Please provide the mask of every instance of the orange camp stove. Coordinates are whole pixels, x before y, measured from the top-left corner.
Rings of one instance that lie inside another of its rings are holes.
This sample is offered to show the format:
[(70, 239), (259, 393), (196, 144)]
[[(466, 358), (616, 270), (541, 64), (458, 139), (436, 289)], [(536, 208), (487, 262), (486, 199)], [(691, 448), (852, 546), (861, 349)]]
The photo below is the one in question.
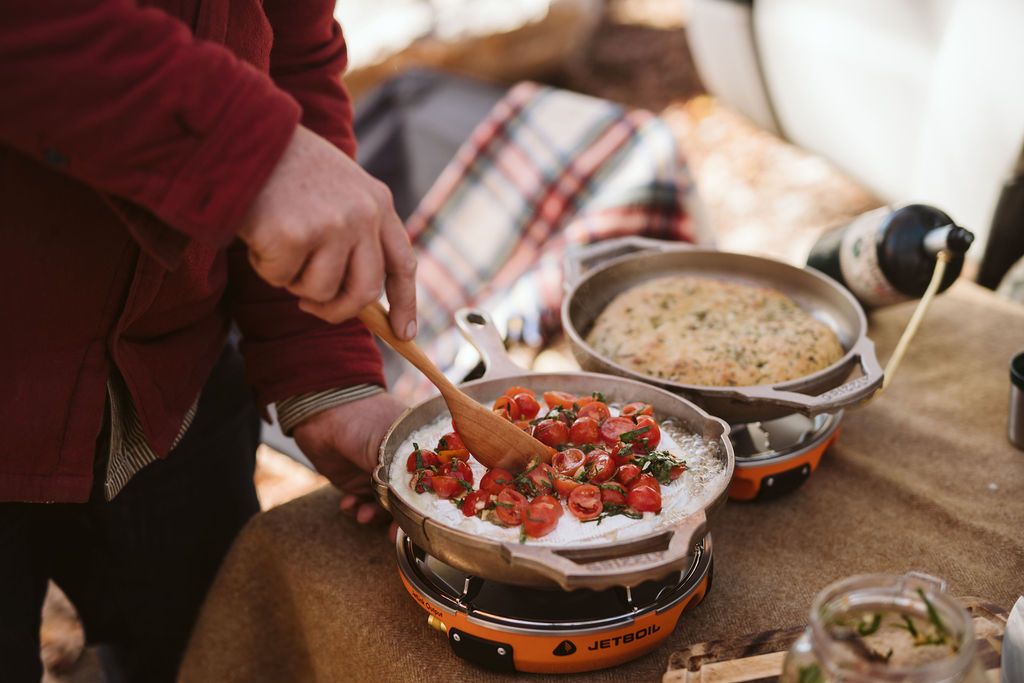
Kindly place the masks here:
[(660, 580), (646, 582), (632, 588), (616, 588), (600, 591), (526, 588), (486, 580), (460, 572), (425, 553), (400, 531), (397, 543), (399, 572), (407, 591), (428, 614), (428, 624), (445, 635), (455, 655), (492, 670), (552, 673), (582, 672), (610, 667), (635, 659), (653, 650), (674, 631), (682, 614), (701, 603), (712, 583), (711, 537), (707, 535), (695, 545), (689, 568)]
[(817, 468), (824, 454), (838, 437), (843, 411), (832, 414), (821, 414), (812, 418), (797, 414), (767, 421), (732, 426), (730, 435), (736, 454), (734, 475), (729, 488), (729, 498), (736, 500), (765, 500), (775, 498), (799, 488)]

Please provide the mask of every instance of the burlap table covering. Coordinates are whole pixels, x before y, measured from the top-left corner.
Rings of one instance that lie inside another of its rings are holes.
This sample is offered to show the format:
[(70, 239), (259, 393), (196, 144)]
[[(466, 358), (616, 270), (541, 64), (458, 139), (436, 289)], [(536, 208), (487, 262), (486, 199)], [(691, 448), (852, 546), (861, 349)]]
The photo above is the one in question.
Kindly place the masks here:
[[(659, 680), (671, 651), (685, 644), (804, 623), (810, 599), (826, 583), (853, 573), (922, 570), (946, 579), (955, 594), (980, 595), (1007, 607), (1024, 589), (1024, 455), (1006, 440), (1008, 361), (1024, 344), (1024, 309), (1001, 301), (975, 285), (963, 283), (938, 299), (887, 394), (846, 416), (839, 441), (804, 488), (783, 499), (764, 503), (728, 503), (712, 522), (715, 544), (714, 585), (705, 603), (685, 617), (666, 645), (638, 661), (608, 671), (579, 675), (579, 680)], [(406, 594), (396, 574), (394, 549), (380, 529), (360, 528), (337, 512), (338, 493), (325, 488), (254, 519), (239, 537), (207, 599), (183, 666), (182, 681), (483, 681), (501, 678), (454, 657), (441, 634), (426, 627), (425, 614)], [(885, 360), (913, 309), (905, 304), (873, 315), (871, 332)]]

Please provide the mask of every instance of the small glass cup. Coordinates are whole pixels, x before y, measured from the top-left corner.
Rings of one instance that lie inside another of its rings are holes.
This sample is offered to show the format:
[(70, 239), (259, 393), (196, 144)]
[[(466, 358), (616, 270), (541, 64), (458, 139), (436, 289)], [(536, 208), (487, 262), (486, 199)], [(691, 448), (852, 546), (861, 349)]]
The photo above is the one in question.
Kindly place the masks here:
[[(966, 610), (945, 593), (945, 583), (933, 577), (917, 573), (902, 575), (863, 575), (850, 577), (832, 584), (817, 595), (812, 606), (809, 625), (787, 654), (780, 683), (872, 683), (876, 682), (911, 683), (986, 683), (987, 679), (976, 655), (976, 643), (972, 619)], [(834, 628), (828, 627), (845, 617), (872, 612), (913, 616), (923, 620), (929, 617), (929, 605), (943, 622), (956, 653), (916, 665), (897, 666), (867, 658)]]

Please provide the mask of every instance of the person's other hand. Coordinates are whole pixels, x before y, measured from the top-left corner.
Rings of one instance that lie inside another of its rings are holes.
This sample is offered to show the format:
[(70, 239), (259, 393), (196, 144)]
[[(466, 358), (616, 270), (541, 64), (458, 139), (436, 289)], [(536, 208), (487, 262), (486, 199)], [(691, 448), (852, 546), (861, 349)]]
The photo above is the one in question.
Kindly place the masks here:
[(360, 309), (379, 298), (383, 282), (390, 306), (390, 323), (395, 334), (402, 339), (412, 339), (416, 333), (415, 256), (403, 225), (395, 211), (389, 190), (333, 145), (300, 125), (289, 145), (245, 217), (238, 234), (248, 247), (249, 259), (257, 274), (272, 285), (283, 287), (300, 298), (300, 308), (333, 324), (354, 317)]
[(369, 473), (377, 464), (378, 449), (386, 431), (407, 406), (389, 393), (381, 393), (370, 397), (341, 405), (313, 415), (293, 429), (293, 437), (302, 451), (320, 472), (342, 491), (341, 509), (345, 513), (355, 517), (358, 522), (366, 524), (386, 521), (390, 516), (374, 501)]

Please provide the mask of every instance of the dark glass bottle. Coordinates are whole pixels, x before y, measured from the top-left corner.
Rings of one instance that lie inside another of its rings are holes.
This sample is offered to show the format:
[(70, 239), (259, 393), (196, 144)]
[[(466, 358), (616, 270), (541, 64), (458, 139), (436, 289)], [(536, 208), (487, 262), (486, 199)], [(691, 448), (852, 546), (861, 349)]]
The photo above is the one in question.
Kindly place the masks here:
[(947, 266), (939, 291), (945, 291), (956, 279), (962, 270), (965, 254), (974, 238), (972, 233), (956, 225), (948, 215), (932, 206), (913, 204), (897, 208), (883, 207), (862, 214), (846, 224), (825, 233), (812, 248), (806, 264), (825, 273), (847, 287), (865, 307), (873, 308), (919, 298), (923, 295), (932, 277), (938, 251), (948, 250), (952, 256)]

